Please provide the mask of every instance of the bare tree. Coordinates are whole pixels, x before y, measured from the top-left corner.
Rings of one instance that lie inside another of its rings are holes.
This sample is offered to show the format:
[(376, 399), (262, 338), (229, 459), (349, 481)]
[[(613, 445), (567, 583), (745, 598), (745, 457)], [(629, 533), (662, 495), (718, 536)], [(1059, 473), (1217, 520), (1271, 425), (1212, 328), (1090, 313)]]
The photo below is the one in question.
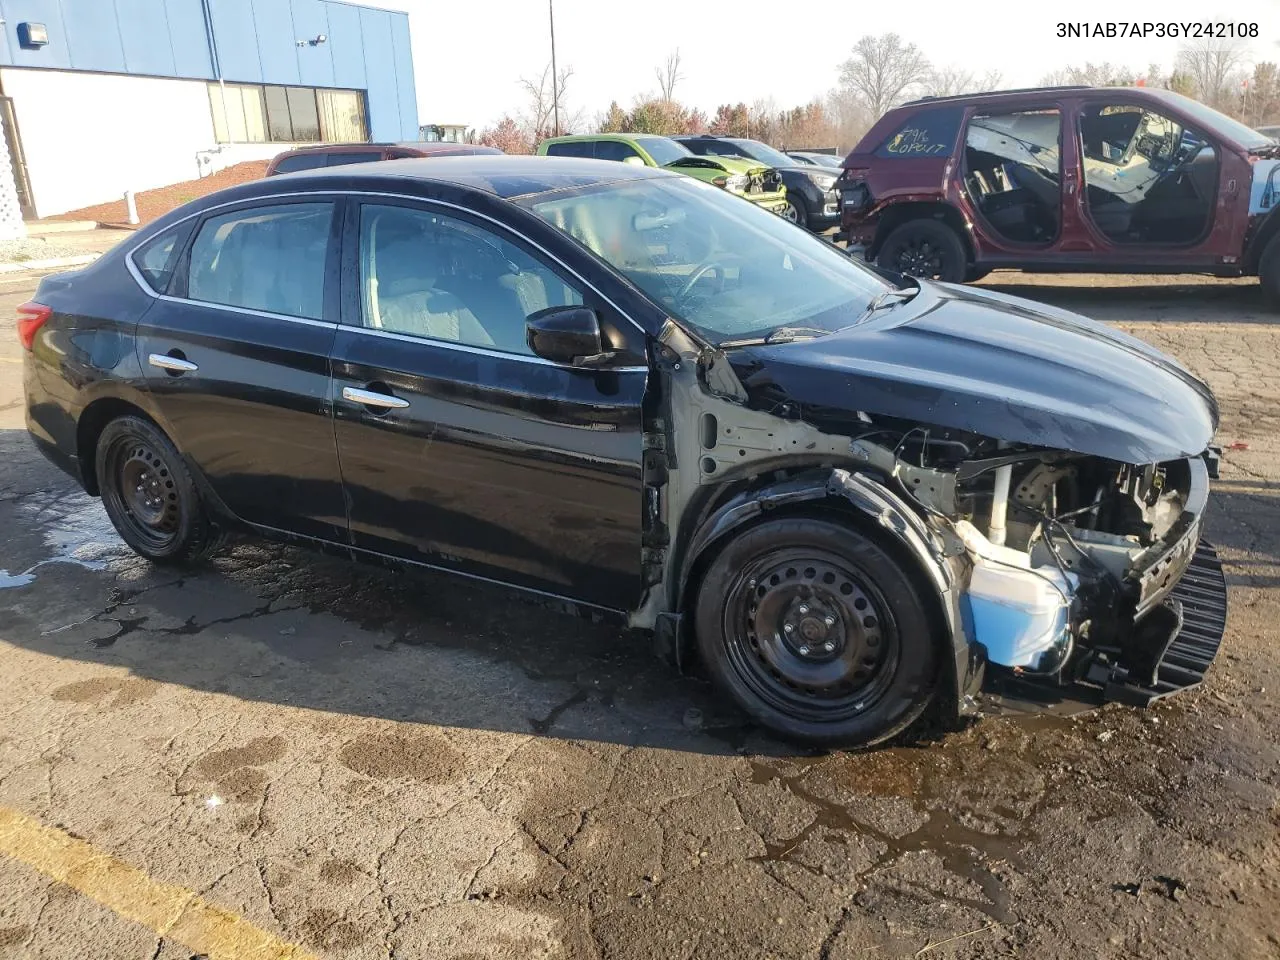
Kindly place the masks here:
[(1246, 50), (1244, 44), (1238, 41), (1203, 39), (1185, 45), (1178, 51), (1177, 70), (1188, 77), (1193, 84), (1198, 98), (1214, 107), (1224, 107), (1232, 96), (1230, 81), (1237, 69), (1243, 66)]
[(862, 37), (854, 46), (850, 57), (841, 66), (840, 76), (841, 84), (857, 95), (865, 104), (869, 112), (876, 118), (905, 99), (909, 93), (925, 84), (932, 71), (927, 57), (912, 43), (904, 43), (895, 32), (877, 37), (869, 35)]
[(1132, 86), (1136, 80), (1133, 70), (1127, 67), (1106, 62), (1095, 64), (1087, 61), (1083, 66), (1072, 66), (1059, 69), (1044, 75), (1041, 79), (1041, 86), (1083, 85), (1088, 86)]
[(956, 65), (952, 64), (931, 71), (924, 85), (925, 94), (934, 97), (954, 96), (970, 93), (991, 91), (998, 88), (1002, 79), (1002, 74), (999, 70), (991, 69), (979, 76)]
[(664, 64), (655, 70), (659, 86), (661, 100), (669, 102), (674, 101), (674, 91), (678, 82), (684, 78), (680, 70), (681, 59), (678, 47), (673, 53), (668, 56)]
[[(568, 81), (573, 75), (573, 68), (569, 66), (559, 68), (556, 83), (552, 84), (552, 69), (549, 63), (536, 79), (521, 77), (518, 82), (526, 95), (526, 106), (519, 117), (526, 134), (534, 143), (551, 135), (557, 135), (567, 129), (573, 129), (581, 118), (576, 114), (570, 114), (566, 106), (566, 90)], [(553, 130), (552, 120), (556, 112), (557, 100), (561, 121), (559, 130)]]

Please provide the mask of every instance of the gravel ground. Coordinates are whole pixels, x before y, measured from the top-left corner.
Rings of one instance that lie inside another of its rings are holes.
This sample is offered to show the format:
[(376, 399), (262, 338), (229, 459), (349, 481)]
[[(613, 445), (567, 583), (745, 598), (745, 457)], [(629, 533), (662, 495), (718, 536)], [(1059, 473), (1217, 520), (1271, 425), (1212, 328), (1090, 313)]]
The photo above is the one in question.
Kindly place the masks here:
[[(354, 567), (289, 548), (241, 542), (189, 575), (154, 569), (124, 552), (99, 508), (33, 452), (23, 430), (17, 344), (0, 328), (0, 565), (0, 739), (0, 813), (7, 809), (79, 838), (104, 855), (58, 884), (23, 860), (0, 857), (0, 958), (191, 958), (197, 947), (129, 909), (129, 866), (319, 958), (823, 958), (1277, 958), (1280, 897), (1280, 717), (1274, 693), (1280, 686), (1280, 318), (1263, 310), (1256, 286), (1185, 278), (1033, 278), (997, 273), (987, 283), (1109, 320), (1175, 354), (1208, 379), (1222, 401), (1225, 460), (1208, 527), (1226, 562), (1233, 606), (1223, 651), (1204, 688), (1145, 712), (1112, 706), (1074, 719), (990, 717), (961, 730), (870, 752), (812, 756), (762, 735), (695, 680), (671, 675), (637, 639), (482, 586)], [(0, 288), (4, 312), (31, 292), (18, 281)]]
[(99, 231), (78, 232), (29, 237), (10, 241), (0, 241), (0, 263), (17, 263), (82, 256), (101, 252), (102, 241), (107, 240), (111, 245), (119, 241), (122, 235), (119, 231), (103, 231), (104, 237), (91, 236)]

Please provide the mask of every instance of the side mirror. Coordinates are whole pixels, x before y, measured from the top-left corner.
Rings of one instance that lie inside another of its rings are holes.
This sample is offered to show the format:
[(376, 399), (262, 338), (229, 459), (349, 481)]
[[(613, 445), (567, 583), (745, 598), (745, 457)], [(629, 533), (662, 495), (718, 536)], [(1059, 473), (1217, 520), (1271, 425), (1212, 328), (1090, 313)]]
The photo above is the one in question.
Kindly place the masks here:
[(644, 166), (646, 165), (643, 159), (637, 156), (632, 155), (624, 158), (623, 163), (638, 166)]
[(609, 361), (615, 355), (614, 351), (605, 351), (598, 317), (594, 311), (582, 306), (550, 307), (537, 312), (527, 318), (526, 325), (527, 344), (536, 356), (560, 364), (585, 368), (601, 366)]

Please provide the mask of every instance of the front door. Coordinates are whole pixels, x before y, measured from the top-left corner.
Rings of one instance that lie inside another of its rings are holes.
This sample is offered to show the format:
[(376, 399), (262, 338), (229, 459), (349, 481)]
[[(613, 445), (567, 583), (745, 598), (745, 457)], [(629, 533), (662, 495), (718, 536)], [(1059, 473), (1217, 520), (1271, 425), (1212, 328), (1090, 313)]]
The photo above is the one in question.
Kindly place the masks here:
[[(297, 201), (262, 201), (206, 216), (190, 232), (192, 236), (162, 234), (135, 258), (135, 266), (159, 296), (138, 325), (136, 342), (147, 388), (155, 395), (169, 435), (232, 513), (253, 524), (327, 540), (347, 541), (347, 529), (329, 400), (329, 354), (337, 326), (338, 202), (310, 197)], [(171, 267), (175, 237), (188, 248)]]
[(1081, 106), (1078, 131), (1084, 186), (1082, 197), (1084, 218), (1093, 234), (1098, 252), (1105, 260), (1144, 262), (1180, 260), (1192, 265), (1217, 259), (1206, 249), (1218, 223), (1220, 158), (1213, 142), (1175, 117), (1148, 106), (1129, 103), (1119, 99), (1087, 101)]
[(627, 322), (514, 234), (451, 208), (380, 201), (364, 203), (345, 237), (344, 276), (352, 278), (333, 355), (337, 439), (355, 546), (617, 609), (633, 607), (640, 593), (642, 490), (641, 405), (648, 374), (643, 365), (591, 371), (561, 366), (533, 356), (526, 344), (526, 317), (550, 307), (584, 304), (597, 310), (605, 327)]

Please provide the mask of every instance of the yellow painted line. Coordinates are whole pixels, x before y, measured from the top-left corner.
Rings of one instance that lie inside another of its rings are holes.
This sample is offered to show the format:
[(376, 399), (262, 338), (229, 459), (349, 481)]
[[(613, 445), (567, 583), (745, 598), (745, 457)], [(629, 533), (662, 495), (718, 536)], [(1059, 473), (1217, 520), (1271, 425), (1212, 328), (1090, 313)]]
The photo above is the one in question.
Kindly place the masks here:
[(212, 960), (318, 960), (313, 955), (258, 928), (235, 913), (210, 904), (191, 891), (155, 880), (144, 872), (60, 830), (49, 827), (13, 809), (0, 806), (0, 852), (72, 888), (127, 919), (151, 929), (157, 936), (174, 940)]
[(0, 362), (3, 362), (16, 364), (20, 364), (23, 362), (21, 358), (16, 358), (0, 357)]

